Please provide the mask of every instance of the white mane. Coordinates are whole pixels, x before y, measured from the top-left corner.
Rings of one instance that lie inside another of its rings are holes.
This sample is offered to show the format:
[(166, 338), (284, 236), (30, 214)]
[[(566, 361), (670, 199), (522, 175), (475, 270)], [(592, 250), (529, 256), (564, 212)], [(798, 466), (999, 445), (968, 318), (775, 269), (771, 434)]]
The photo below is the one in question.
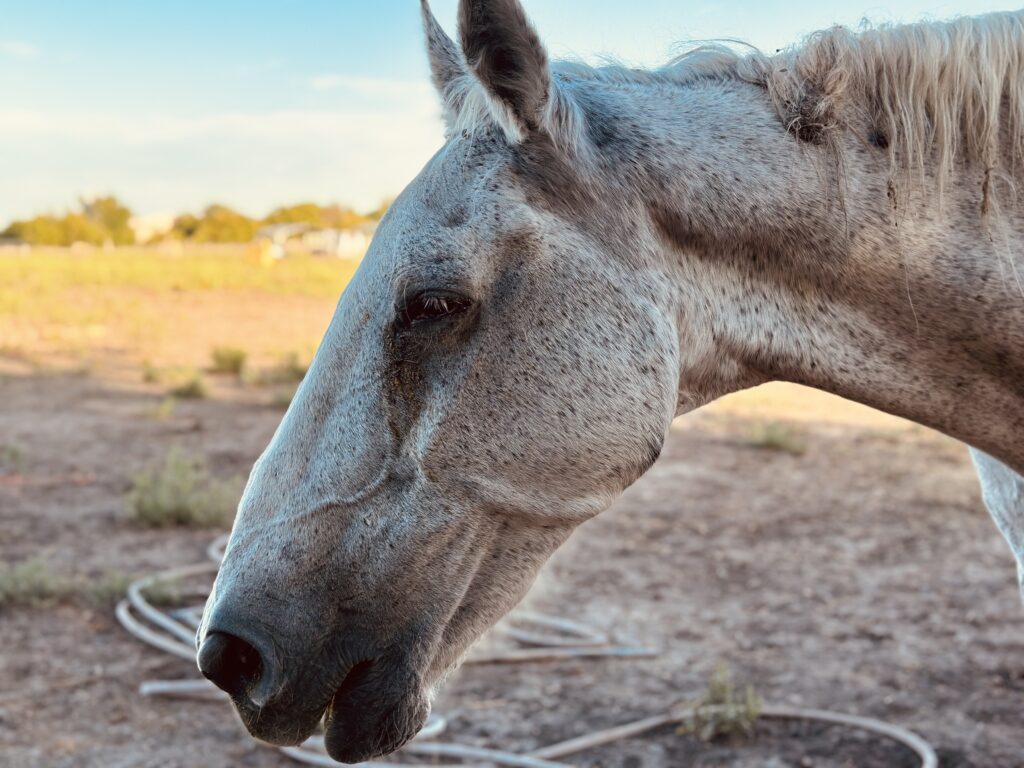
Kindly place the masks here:
[[(867, 125), (876, 144), (888, 148), (894, 169), (904, 172), (934, 170), (940, 186), (959, 160), (981, 164), (986, 174), (982, 208), (987, 212), (993, 198), (992, 185), (1001, 169), (1012, 176), (1018, 168), (1000, 169), (1001, 152), (1016, 160), (1024, 157), (1024, 11), (931, 23), (869, 28), (857, 33), (840, 26), (813, 34), (800, 45), (769, 56), (749, 47), (744, 53), (723, 44), (699, 45), (658, 70), (638, 70), (617, 66), (593, 67), (577, 62), (556, 62), (547, 118), (548, 128), (560, 146), (585, 153), (582, 116), (572, 97), (572, 82), (595, 81), (620, 84), (687, 83), (703, 79), (734, 78), (766, 87), (787, 129), (808, 141), (836, 146), (836, 132)], [(466, 74), (448, 88), (447, 99), (453, 130), (471, 132), (495, 124), (514, 142), (523, 140), (515, 120), (500, 109), (474, 78)]]

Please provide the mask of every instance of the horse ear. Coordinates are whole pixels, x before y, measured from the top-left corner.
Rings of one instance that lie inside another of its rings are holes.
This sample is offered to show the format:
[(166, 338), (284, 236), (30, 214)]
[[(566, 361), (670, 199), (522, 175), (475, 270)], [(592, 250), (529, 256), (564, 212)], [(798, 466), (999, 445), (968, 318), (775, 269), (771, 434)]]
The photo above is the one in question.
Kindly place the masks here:
[(471, 70), (489, 93), (514, 121), (520, 133), (532, 133), (540, 127), (550, 94), (551, 78), (547, 55), (539, 38), (527, 19), (519, 0), (460, 0), (459, 25), (463, 53)]
[(457, 79), (466, 74), (462, 57), (455, 43), (447, 34), (437, 21), (430, 8), (428, 0), (421, 0), (421, 7), (432, 79), (443, 100), (447, 105), (450, 93), (449, 88)]

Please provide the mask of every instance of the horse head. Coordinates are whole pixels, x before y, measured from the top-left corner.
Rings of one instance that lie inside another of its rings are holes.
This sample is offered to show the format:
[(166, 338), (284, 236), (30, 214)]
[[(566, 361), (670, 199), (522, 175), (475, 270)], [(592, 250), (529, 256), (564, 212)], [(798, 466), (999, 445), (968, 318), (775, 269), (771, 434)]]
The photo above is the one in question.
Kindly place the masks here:
[(344, 293), (322, 345), (277, 433), (253, 469), (199, 634), (201, 670), (230, 694), (245, 724), (256, 737), (277, 744), (299, 744), (325, 719), (327, 749), (334, 758), (354, 763), (398, 748), (415, 735), (427, 716), (432, 693), (473, 642), (524, 596), (544, 562), (579, 524), (605, 508), (655, 461), (677, 407), (677, 320), (659, 309), (672, 285), (645, 267), (644, 238), (622, 218), (627, 201), (599, 196), (578, 171), (594, 139), (576, 105), (568, 102), (552, 74), (544, 49), (516, 0), (465, 0), (460, 7), (461, 46), (449, 39), (424, 5), (429, 55), (448, 124), (447, 142), (388, 211), (358, 272)]

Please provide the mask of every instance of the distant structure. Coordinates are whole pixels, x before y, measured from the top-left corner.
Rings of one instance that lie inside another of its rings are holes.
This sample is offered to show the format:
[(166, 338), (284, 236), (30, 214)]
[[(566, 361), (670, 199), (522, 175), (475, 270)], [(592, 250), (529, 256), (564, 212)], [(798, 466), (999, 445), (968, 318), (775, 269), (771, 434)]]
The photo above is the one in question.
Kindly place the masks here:
[(300, 236), (311, 229), (310, 224), (300, 223), (284, 223), (266, 226), (257, 231), (252, 242), (257, 246), (262, 261), (267, 261), (281, 259), (286, 255), (289, 240)]
[(152, 214), (154, 215), (134, 216), (129, 219), (129, 226), (133, 232), (137, 243), (149, 243), (163, 238), (170, 233), (174, 226), (176, 218), (175, 214)]
[(31, 250), (30, 246), (20, 238), (12, 236), (0, 236), (0, 251), (11, 253), (16, 253), (27, 252)]
[(376, 223), (369, 222), (350, 229), (320, 228), (304, 223), (289, 223), (270, 225), (262, 228), (255, 234), (254, 243), (259, 246), (261, 259), (282, 259), (290, 250), (298, 250), (318, 256), (346, 259), (361, 259), (368, 248), (376, 228)]

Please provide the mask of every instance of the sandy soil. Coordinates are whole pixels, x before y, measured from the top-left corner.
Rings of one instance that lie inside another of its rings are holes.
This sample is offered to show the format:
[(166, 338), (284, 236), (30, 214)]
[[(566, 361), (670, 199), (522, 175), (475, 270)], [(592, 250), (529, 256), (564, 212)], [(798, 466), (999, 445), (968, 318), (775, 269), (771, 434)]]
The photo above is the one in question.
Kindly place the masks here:
[[(658, 647), (658, 659), (465, 668), (437, 703), (450, 719), (452, 739), (521, 751), (654, 713), (699, 693), (717, 662), (726, 661), (738, 683), (752, 683), (767, 700), (871, 715), (913, 728), (939, 747), (943, 768), (1022, 768), (1024, 762), (1024, 621), (1010, 555), (984, 512), (965, 448), (935, 434), (820, 395), (775, 387), (727, 401), (678, 422), (657, 466), (611, 510), (581, 528), (552, 562), (530, 601), (531, 607), (585, 621), (624, 642)], [(14, 376), (0, 377), (0, 443), (18, 448), (22, 464), (17, 482), (0, 477), (0, 559), (8, 562), (42, 554), (62, 573), (92, 575), (113, 567), (134, 574), (200, 561), (212, 531), (140, 531), (123, 520), (124, 498), (132, 473), (176, 444), (206, 455), (217, 475), (245, 474), (282, 415), (250, 394), (224, 386), (212, 400), (182, 403), (167, 422), (151, 418), (162, 394), (82, 376)], [(249, 740), (226, 705), (143, 699), (135, 692), (142, 679), (193, 675), (189, 664), (169, 659), (125, 636), (108, 611), (64, 607), (0, 612), (0, 766), (289, 766), (289, 760)], [(902, 749), (835, 728), (794, 724), (760, 726), (756, 738), (740, 744), (705, 744), (667, 730), (582, 755), (574, 763), (589, 766), (693, 766), (697, 768), (911, 768), (915, 761)], [(807, 449), (800, 455), (757, 447), (757, 421), (786, 418)]]

